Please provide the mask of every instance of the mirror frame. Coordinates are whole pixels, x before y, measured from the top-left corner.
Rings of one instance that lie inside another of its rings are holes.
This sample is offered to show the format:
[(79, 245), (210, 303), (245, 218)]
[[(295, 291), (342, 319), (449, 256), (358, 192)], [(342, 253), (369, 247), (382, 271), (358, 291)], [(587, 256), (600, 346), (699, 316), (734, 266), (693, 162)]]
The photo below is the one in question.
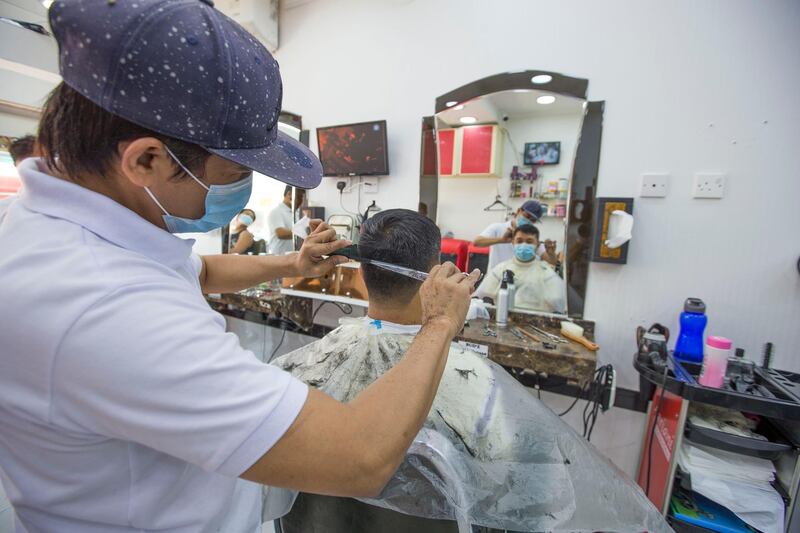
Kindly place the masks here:
[[(585, 114), (577, 145), (570, 182), (565, 233), (564, 268), (567, 291), (567, 317), (583, 318), (586, 296), (592, 237), (595, 233), (593, 212), (596, 196), (601, 144), (604, 101), (588, 101), (586, 95), (588, 87), (588, 79), (571, 77), (555, 72), (536, 70), (526, 70), (493, 75), (463, 85), (435, 99), (435, 114), (449, 109), (447, 102), (464, 103), (475, 98), (503, 91), (525, 89), (543, 90), (586, 101)], [(550, 82), (535, 85), (530, 79), (539, 75), (551, 76)], [(426, 116), (424, 120), (433, 119)]]

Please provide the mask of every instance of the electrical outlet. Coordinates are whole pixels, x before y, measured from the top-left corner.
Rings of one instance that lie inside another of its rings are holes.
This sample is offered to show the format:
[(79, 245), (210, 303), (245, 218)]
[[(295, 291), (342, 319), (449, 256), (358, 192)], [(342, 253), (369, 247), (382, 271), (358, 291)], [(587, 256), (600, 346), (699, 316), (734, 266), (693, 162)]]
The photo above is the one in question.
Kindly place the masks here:
[(336, 179), (337, 183), (337, 189), (342, 193), (346, 191), (349, 192), (351, 184), (351, 181), (349, 177), (340, 177)]
[(669, 174), (642, 174), (640, 197), (666, 197), (668, 192), (669, 178)]
[(696, 198), (719, 199), (723, 198), (726, 186), (726, 175), (719, 173), (699, 173), (694, 175), (693, 183), (692, 196)]
[(369, 177), (363, 177), (362, 181), (363, 193), (378, 193), (378, 176), (371, 176)]

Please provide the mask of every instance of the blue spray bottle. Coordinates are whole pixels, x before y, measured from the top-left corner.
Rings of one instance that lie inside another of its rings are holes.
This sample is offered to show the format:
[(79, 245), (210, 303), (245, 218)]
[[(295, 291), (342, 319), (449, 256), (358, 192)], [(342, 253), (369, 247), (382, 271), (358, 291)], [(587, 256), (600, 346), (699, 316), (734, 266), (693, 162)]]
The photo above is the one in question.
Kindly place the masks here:
[(698, 298), (687, 298), (684, 305), (684, 310), (680, 316), (680, 333), (675, 347), (674, 354), (675, 358), (683, 361), (700, 364), (703, 360), (704, 340), (703, 334), (708, 320), (705, 314), (706, 307), (703, 301)]

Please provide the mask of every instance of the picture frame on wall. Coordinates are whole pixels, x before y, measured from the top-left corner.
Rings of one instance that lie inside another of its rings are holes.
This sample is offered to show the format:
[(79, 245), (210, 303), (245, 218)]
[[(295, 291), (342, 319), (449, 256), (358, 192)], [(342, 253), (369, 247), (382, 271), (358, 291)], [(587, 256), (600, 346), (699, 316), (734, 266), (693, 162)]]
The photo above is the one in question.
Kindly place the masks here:
[(530, 166), (537, 165), (554, 165), (560, 163), (560, 153), (561, 151), (560, 142), (555, 141), (549, 142), (533, 142), (525, 143), (523, 155), (524, 157), (524, 164)]

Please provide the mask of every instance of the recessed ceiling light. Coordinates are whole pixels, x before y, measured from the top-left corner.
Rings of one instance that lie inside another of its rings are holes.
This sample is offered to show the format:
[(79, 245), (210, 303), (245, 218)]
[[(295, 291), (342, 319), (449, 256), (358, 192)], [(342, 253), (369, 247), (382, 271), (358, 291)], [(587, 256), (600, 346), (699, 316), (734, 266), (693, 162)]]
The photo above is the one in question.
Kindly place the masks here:
[(550, 95), (545, 95), (538, 97), (537, 100), (536, 100), (538, 104), (546, 105), (554, 103), (556, 99), (554, 96)]
[(49, 10), (49, 9), (54, 1), (55, 0), (41, 0), (41, 4), (43, 5), (45, 9)]
[(464, 116), (459, 119), (461, 123), (468, 124), (472, 124), (476, 122), (477, 122), (477, 118), (473, 116)]
[(455, 106), (458, 102), (456, 101), (449, 101), (445, 103), (446, 107), (451, 107)]
[(464, 109), (465, 106), (462, 104), (453, 108), (453, 110), (460, 110)]
[(544, 74), (540, 74), (532, 77), (531, 82), (535, 84), (544, 84), (548, 83), (553, 80), (551, 75)]

